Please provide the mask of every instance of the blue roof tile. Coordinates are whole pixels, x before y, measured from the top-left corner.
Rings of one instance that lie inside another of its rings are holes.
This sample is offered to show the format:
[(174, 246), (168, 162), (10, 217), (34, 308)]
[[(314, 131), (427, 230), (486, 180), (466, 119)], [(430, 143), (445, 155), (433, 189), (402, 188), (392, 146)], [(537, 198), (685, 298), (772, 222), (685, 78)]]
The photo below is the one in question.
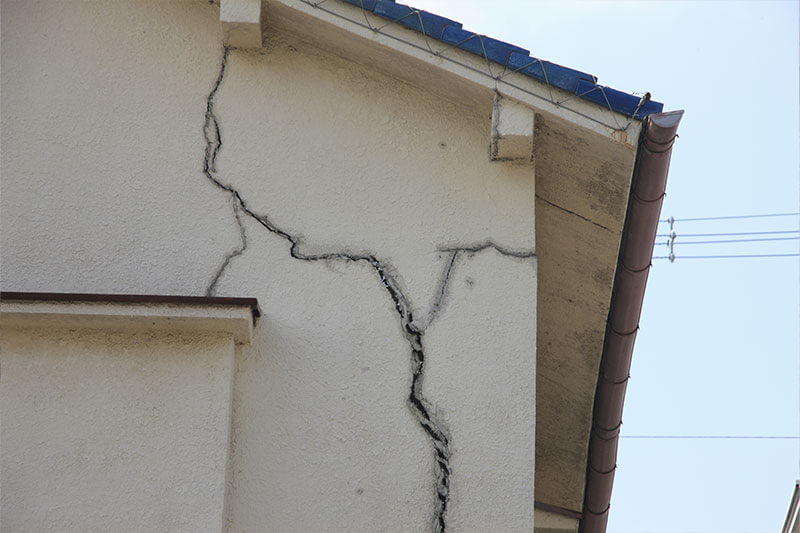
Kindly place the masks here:
[(664, 104), (650, 100), (645, 101), (640, 105), (640, 97), (603, 86), (597, 85), (597, 78), (592, 75), (530, 56), (528, 50), (512, 44), (464, 30), (459, 22), (389, 0), (342, 0), (425, 35), (482, 57), (506, 67), (510, 70), (541, 81), (618, 112), (640, 119), (650, 114), (661, 112)]
[(377, 0), (341, 0), (343, 1), (356, 6), (364, 9), (371, 12), (374, 10)]
[(488, 37), (477, 34), (461, 29), (460, 25), (457, 27), (453, 26), (449, 26), (445, 28), (441, 38), (443, 42), (453, 45), (477, 55), (479, 55), (502, 65), (507, 65), (511, 54), (514, 52), (528, 56), (529, 51), (523, 48)]
[(512, 53), (508, 65), (512, 70), (546, 82), (551, 85), (573, 93), (577, 90), (579, 80), (588, 81), (593, 83), (597, 81), (596, 77), (590, 74), (572, 69), (547, 61), (516, 53)]
[(446, 26), (461, 28), (461, 24), (453, 20), (423, 11), (420, 11), (405, 5), (396, 3), (390, 0), (377, 0), (374, 9), (375, 14), (394, 21), (402, 25), (417, 31), (438, 40), (442, 39), (442, 33)]

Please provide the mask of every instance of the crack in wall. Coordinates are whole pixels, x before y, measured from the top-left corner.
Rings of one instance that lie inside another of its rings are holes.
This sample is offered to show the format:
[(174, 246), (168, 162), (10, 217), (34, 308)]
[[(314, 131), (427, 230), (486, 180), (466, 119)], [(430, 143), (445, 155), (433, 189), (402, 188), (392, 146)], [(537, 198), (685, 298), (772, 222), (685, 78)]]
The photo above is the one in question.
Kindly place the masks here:
[(213, 296), (216, 290), (216, 287), (222, 275), (225, 271), (232, 260), (241, 255), (245, 252), (248, 246), (247, 236), (245, 230), (240, 214), (240, 209), (233, 194), (231, 198), (232, 207), (240, 236), (240, 246), (232, 251), (226, 256), (214, 275), (205, 292), (206, 296)]
[(489, 249), (493, 249), (502, 255), (516, 258), (525, 259), (536, 258), (535, 251), (523, 250), (514, 250), (498, 245), (490, 240), (483, 243), (467, 246), (462, 246), (438, 247), (440, 252), (449, 254), (446, 262), (437, 288), (435, 291), (435, 297), (431, 305), (429, 313), (424, 323), (423, 329), (426, 329), (433, 322), (445, 303), (449, 282), (452, 277), (456, 263), (461, 254), (474, 254)]
[(220, 278), (232, 260), (243, 253), (247, 247), (247, 238), (240, 213), (247, 215), (269, 232), (290, 243), (289, 253), (292, 258), (306, 262), (327, 261), (360, 262), (369, 265), (376, 273), (382, 285), (389, 295), (399, 318), (404, 338), (410, 347), (412, 363), (412, 376), (407, 403), (410, 410), (429, 437), (433, 447), (436, 465), (436, 489), (434, 531), (443, 533), (446, 528), (445, 518), (450, 494), (450, 439), (445, 425), (432, 414), (432, 407), (422, 392), (425, 358), (423, 339), (426, 329), (430, 326), (445, 303), (448, 286), (458, 258), (463, 253), (473, 254), (491, 248), (504, 255), (519, 258), (535, 258), (534, 251), (516, 251), (505, 248), (490, 241), (468, 246), (439, 248), (449, 254), (430, 313), (424, 322), (418, 325), (415, 321), (409, 299), (402, 290), (391, 264), (371, 254), (340, 251), (321, 253), (306, 253), (301, 250), (302, 239), (281, 228), (270, 220), (267, 215), (256, 213), (233, 186), (222, 182), (217, 177), (216, 162), (222, 143), (218, 118), (214, 112), (214, 99), (224, 78), (232, 48), (226, 46), (221, 60), (219, 74), (211, 91), (208, 95), (203, 132), (206, 143), (203, 173), (210, 182), (230, 195), (237, 224), (239, 228), (242, 245), (227, 255), (215, 273), (206, 291), (209, 296), (213, 293)]
[(449, 257), (446, 263), (438, 286), (435, 292), (435, 298), (431, 306), (423, 328), (426, 329), (435, 319), (444, 304), (448, 285), (457, 260), (460, 252), (459, 250), (448, 251)]
[(573, 215), (581, 219), (607, 231), (612, 231), (611, 229), (588, 218), (575, 212), (558, 205), (536, 194), (535, 197), (541, 200), (547, 204), (566, 213)]

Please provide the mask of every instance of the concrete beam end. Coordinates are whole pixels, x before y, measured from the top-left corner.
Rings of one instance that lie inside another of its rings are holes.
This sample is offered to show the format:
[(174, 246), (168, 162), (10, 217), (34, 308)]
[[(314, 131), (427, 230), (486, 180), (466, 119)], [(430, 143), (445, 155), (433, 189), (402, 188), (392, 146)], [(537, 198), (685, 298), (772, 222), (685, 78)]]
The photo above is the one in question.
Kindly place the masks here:
[(490, 158), (494, 161), (512, 161), (522, 163), (529, 163), (533, 161), (533, 145), (535, 113), (531, 108), (506, 98), (497, 95), (494, 100), (492, 117)]
[(261, 0), (220, 0), (220, 20), (223, 30), (225, 46), (247, 49), (261, 48), (263, 41), (262, 25), (263, 17), (263, 12)]

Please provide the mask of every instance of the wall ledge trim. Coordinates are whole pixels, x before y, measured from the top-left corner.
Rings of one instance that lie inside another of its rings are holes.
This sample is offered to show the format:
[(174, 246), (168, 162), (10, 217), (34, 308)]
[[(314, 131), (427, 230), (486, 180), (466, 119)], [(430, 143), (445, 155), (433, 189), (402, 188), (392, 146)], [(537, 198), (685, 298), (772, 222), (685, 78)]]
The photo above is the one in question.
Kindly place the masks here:
[(135, 332), (155, 331), (169, 333), (213, 333), (230, 334), (237, 344), (249, 344), (253, 336), (253, 329), (260, 312), (257, 300), (253, 298), (209, 297), (189, 296), (121, 294), (44, 293), (37, 292), (0, 292), (0, 326), (5, 327), (56, 327), (72, 329), (105, 329), (110, 331)]

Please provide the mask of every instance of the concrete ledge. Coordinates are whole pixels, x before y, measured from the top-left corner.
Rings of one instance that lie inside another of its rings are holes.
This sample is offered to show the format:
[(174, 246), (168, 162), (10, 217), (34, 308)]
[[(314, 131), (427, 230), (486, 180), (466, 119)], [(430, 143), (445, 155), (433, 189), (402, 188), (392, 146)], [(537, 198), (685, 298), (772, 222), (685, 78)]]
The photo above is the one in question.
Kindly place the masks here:
[(103, 329), (126, 332), (158, 331), (172, 333), (210, 332), (229, 333), (236, 344), (249, 344), (252, 339), (255, 318), (259, 315), (255, 299), (210, 298), (192, 297), (127, 295), (90, 295), (39, 293), (2, 293), (0, 304), (0, 327), (43, 327), (75, 329)]

